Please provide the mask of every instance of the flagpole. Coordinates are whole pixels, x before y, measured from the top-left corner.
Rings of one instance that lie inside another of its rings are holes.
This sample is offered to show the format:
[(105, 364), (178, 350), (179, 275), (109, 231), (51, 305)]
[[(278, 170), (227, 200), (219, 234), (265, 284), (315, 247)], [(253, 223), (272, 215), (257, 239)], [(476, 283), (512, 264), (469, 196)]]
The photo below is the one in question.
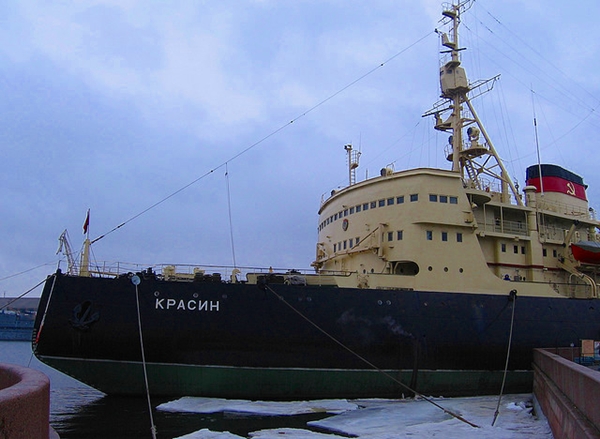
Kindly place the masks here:
[(89, 250), (90, 244), (89, 233), (90, 213), (90, 209), (88, 208), (83, 226), (83, 232), (86, 236), (86, 239), (84, 241), (83, 250), (81, 255), (80, 268), (80, 276), (90, 277), (89, 268)]

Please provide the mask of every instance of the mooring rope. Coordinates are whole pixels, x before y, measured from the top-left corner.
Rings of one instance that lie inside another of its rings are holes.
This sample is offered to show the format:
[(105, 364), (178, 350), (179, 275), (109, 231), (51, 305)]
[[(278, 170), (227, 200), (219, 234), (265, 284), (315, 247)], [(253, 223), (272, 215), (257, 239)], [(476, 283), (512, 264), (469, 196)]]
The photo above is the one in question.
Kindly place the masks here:
[(497, 406), (494, 415), (493, 421), (491, 425), (494, 426), (495, 423), (499, 414), (499, 409), (504, 389), (507, 373), (510, 355), (514, 323), (514, 318), (517, 290), (510, 290), (509, 298), (509, 302), (512, 302), (512, 307), (510, 328), (507, 352), (505, 365), (500, 393), (498, 399)]
[(139, 295), (138, 285), (140, 284), (140, 280), (139, 276), (135, 275), (131, 277), (131, 281), (135, 286), (137, 313), (139, 336), (143, 369), (144, 375), (145, 386), (148, 408), (150, 418), (152, 438), (156, 439), (156, 435), (157, 431), (154, 421), (152, 412), (152, 408), (150, 396), (147, 369), (143, 339)]
[(356, 352), (319, 326), (287, 301), (267, 284), (262, 284), (261, 286), (268, 290), (293, 311), (315, 328), (344, 349), (378, 372), (379, 372), (405, 389), (413, 393), (417, 396), (423, 399), (429, 403), (440, 409), (445, 413), (475, 428), (480, 428), (479, 426), (467, 420), (461, 416), (445, 408), (434, 401), (430, 398), (413, 389), (371, 362)]

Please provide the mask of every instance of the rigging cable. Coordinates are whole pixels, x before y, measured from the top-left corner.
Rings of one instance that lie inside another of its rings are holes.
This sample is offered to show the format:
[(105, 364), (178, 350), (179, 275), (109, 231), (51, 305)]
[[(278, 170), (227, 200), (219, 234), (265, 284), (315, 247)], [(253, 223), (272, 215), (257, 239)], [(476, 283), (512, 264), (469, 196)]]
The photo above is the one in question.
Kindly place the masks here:
[(538, 132), (537, 125), (537, 121), (535, 109), (534, 92), (531, 88), (531, 93), (533, 113), (533, 120), (535, 136), (538, 165), (538, 170), (539, 174), (538, 176), (540, 184), (540, 191), (542, 198), (544, 195), (543, 178), (541, 164), (541, 160), (539, 142)]
[(227, 192), (228, 211), (229, 221), (230, 236), (233, 264), (234, 268), (237, 268), (234, 242), (232, 218), (231, 205), (230, 189), (229, 176), (227, 161), (225, 164), (225, 173)]
[(294, 312), (311, 325), (334, 342), (366, 364), (378, 372), (379, 372), (405, 389), (413, 393), (441, 410), (445, 413), (475, 428), (480, 428), (479, 426), (471, 422), (459, 415), (445, 408), (428, 397), (413, 389), (396, 378), (387, 372), (383, 370), (356, 352), (319, 326), (291, 304), (282, 296), (272, 289), (267, 283), (258, 286), (264, 288), (270, 292)]
[[(46, 279), (44, 279), (34, 286), (19, 296), (14, 298), (14, 299), (9, 301), (1, 307), (0, 306), (0, 311), (1, 311), (7, 308), (13, 303), (22, 298), (29, 293), (46, 281)], [(45, 264), (43, 265), (47, 265), (49, 264)], [(40, 267), (35, 267), (38, 268)]]
[(295, 122), (304, 117), (353, 86), (365, 78), (371, 75), (402, 54), (418, 44), (435, 32), (430, 31), (406, 47), (365, 73), (314, 105), (305, 111), (239, 152), (226, 161), (211, 169), (185, 185), (143, 210), (91, 241), (92, 244), (117, 230), (173, 197), (211, 174), (215, 171), (226, 166), (228, 162), (231, 162), (248, 152), (285, 129)]
[(509, 362), (511, 345), (513, 332), (514, 322), (515, 304), (516, 302), (517, 290), (514, 289), (509, 292), (509, 302), (512, 302), (512, 307), (510, 328), (508, 344), (506, 359), (503, 377), (500, 393), (498, 399), (497, 406), (495, 411), (493, 420), (491, 425), (494, 426), (495, 423), (499, 414), (499, 409), (504, 389), (508, 367)]

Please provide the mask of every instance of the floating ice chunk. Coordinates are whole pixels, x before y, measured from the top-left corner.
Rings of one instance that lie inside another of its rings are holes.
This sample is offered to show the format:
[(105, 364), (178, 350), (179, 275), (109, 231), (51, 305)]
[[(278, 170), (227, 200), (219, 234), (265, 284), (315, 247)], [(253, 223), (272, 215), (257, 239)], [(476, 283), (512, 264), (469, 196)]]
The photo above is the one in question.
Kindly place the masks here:
[(245, 413), (249, 415), (272, 416), (288, 416), (315, 413), (324, 413), (337, 414), (352, 410), (356, 410), (359, 405), (343, 400), (322, 400), (287, 402), (255, 401), (241, 400), (233, 400), (214, 398), (192, 397), (182, 397), (182, 398), (159, 405), (156, 410), (172, 412), (208, 413), (227, 412)]
[(273, 439), (277, 438), (294, 439), (329, 439), (342, 438), (344, 437), (330, 434), (324, 434), (303, 429), (285, 428), (278, 429), (262, 430), (260, 431), (249, 433), (250, 438), (255, 439)]
[[(551, 439), (552, 435), (548, 423), (537, 419), (531, 415), (529, 407), (525, 401), (531, 399), (531, 395), (506, 395), (503, 399), (506, 410), (502, 409), (494, 427), (491, 426), (497, 403), (497, 397), (493, 396), (465, 398), (451, 398), (435, 401), (448, 411), (460, 416), (479, 427), (473, 427), (424, 400), (376, 401), (356, 402), (366, 408), (319, 420), (309, 422), (308, 425), (343, 435), (374, 439), (387, 439), (401, 437), (409, 437), (413, 439), (428, 439), (434, 437), (449, 439), (501, 439), (529, 437), (538, 439), (543, 438)], [(520, 409), (508, 409), (508, 406)]]
[(182, 436), (173, 439), (244, 439), (244, 438), (228, 432), (217, 432), (206, 429), (204, 429)]

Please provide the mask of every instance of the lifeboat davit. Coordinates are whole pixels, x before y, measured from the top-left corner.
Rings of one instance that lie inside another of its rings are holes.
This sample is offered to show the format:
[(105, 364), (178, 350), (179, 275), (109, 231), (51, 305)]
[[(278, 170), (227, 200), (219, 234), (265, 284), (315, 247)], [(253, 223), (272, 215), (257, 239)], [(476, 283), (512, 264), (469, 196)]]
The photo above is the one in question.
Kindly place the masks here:
[(595, 241), (582, 241), (575, 243), (571, 244), (571, 250), (575, 259), (580, 262), (584, 263), (595, 264), (600, 264), (600, 243)]

